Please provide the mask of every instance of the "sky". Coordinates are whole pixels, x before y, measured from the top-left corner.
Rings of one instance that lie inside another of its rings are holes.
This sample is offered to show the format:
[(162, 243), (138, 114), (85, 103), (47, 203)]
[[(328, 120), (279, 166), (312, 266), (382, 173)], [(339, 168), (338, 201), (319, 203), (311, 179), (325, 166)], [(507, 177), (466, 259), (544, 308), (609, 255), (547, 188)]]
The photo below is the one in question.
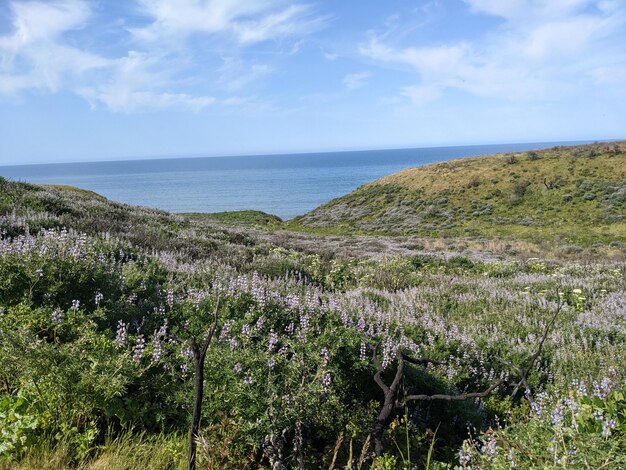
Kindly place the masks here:
[(170, 156), (263, 154), (500, 143), (617, 139), (626, 138), (626, 3), (622, 0), (327, 0), (323, 1), (255, 0), (0, 0), (0, 164), (111, 160)]

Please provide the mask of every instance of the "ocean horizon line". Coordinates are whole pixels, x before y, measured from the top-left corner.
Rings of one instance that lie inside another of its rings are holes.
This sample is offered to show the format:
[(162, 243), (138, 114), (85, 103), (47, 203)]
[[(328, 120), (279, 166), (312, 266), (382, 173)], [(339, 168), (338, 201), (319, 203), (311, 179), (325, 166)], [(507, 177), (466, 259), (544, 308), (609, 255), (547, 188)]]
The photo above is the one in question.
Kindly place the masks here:
[(81, 160), (46, 162), (12, 163), (7, 164), (0, 162), (0, 168), (43, 166), (58, 165), (119, 163), (124, 162), (144, 162), (170, 160), (222, 159), (252, 158), (263, 157), (283, 157), (306, 156), (333, 154), (362, 154), (370, 152), (427, 150), (428, 149), (447, 149), (477, 147), (493, 147), (528, 145), (576, 145), (595, 142), (609, 142), (623, 140), (618, 138), (602, 139), (558, 140), (518, 142), (512, 142), (439, 145), (433, 145), (402, 147), (389, 147), (354, 149), (282, 152), (272, 152), (229, 154), (217, 154), (213, 155), (198, 153), (134, 156), (122, 157), (105, 160)]

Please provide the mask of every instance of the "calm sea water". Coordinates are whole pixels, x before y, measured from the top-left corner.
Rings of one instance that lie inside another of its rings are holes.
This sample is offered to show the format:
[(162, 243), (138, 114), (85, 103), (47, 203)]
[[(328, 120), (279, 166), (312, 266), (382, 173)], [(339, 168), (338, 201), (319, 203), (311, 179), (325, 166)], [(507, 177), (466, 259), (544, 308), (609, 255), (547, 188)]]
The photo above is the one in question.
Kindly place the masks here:
[(0, 175), (9, 179), (48, 184), (65, 184), (92, 190), (110, 199), (131, 204), (159, 208), (174, 212), (211, 212), (254, 209), (272, 213), (286, 219), (302, 214), (333, 198), (343, 195), (372, 180), (405, 168), (457, 158), (498, 152), (521, 151), (569, 144), (567, 142), (467, 146), (344, 152), (228, 157), (180, 158), (105, 162), (9, 166), (0, 166)]

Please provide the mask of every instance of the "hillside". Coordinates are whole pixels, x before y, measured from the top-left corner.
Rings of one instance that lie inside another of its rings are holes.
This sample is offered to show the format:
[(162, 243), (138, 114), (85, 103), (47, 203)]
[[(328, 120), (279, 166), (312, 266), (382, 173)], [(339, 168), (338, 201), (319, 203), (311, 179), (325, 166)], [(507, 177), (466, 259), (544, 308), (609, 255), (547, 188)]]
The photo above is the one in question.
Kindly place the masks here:
[(584, 244), (622, 242), (626, 241), (626, 141), (569, 147), (556, 147), (545, 150), (466, 158), (403, 170), (365, 185), (347, 195), (333, 200), (294, 220), (292, 226), (324, 231), (474, 237), (488, 237), (507, 236), (525, 239), (544, 240)]
[(0, 179), (0, 470), (183, 469), (198, 464), (197, 468), (345, 468), (384, 469), (471, 468), (550, 468), (556, 456), (568, 465), (581, 454), (590, 468), (626, 468), (626, 411), (623, 351), (626, 338), (626, 280), (621, 259), (604, 256), (621, 248), (588, 249), (584, 265), (564, 259), (488, 256), (465, 249), (453, 238), (446, 252), (417, 237), (345, 236), (284, 232), (280, 220), (264, 213), (179, 214), (116, 203), (89, 191), (63, 186), (39, 186)]

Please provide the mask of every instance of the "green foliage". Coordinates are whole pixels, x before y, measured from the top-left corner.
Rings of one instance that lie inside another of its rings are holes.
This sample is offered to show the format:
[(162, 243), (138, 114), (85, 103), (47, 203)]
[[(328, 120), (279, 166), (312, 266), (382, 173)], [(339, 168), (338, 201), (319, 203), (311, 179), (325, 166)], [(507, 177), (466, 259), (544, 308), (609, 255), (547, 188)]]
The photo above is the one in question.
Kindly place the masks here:
[[(624, 241), (626, 214), (623, 203), (626, 199), (626, 152), (623, 144), (595, 144), (571, 147), (561, 147), (528, 153), (494, 155), (443, 162), (405, 170), (364, 185), (351, 193), (333, 200), (291, 221), (288, 227), (309, 231), (362, 234), (418, 235), (440, 237), (479, 237), (497, 238), (510, 237), (520, 240), (556, 243), (560, 239), (586, 247), (598, 240), (608, 242), (613, 238)], [(593, 159), (588, 158), (589, 151), (593, 153)]]
[(575, 390), (569, 392), (564, 398), (552, 397), (548, 398), (544, 397), (534, 407), (535, 411), (530, 417), (524, 416), (503, 429), (489, 430), (472, 446), (469, 455), (471, 465), (499, 469), (511, 468), (513, 461), (517, 468), (560, 468), (564, 467), (589, 468), (620, 468), (626, 464), (626, 401), (624, 397), (624, 389), (615, 389), (605, 396), (589, 395), (580, 396), (579, 392)]
[[(508, 364), (524, 367), (533, 363), (526, 379), (531, 389), (555, 397), (574, 380), (600, 381), (607, 367), (621, 365), (626, 332), (622, 309), (626, 278), (621, 264), (556, 262), (537, 258), (518, 260), (423, 250), (422, 254), (385, 254), (385, 244), (371, 237), (367, 253), (351, 238), (333, 240), (302, 235), (242, 230), (235, 217), (178, 216), (111, 203), (90, 193), (63, 188), (45, 188), (0, 181), (0, 337), (0, 468), (181, 468), (184, 464), (194, 378), (189, 348), (192, 337), (201, 342), (217, 312), (217, 335), (207, 354), (199, 450), (202, 467), (211, 468), (257, 468), (269, 465), (267, 447), (281, 441), (284, 465), (327, 469), (334, 458), (336, 468), (453, 468), (470, 426), (496, 439), (500, 448), (527, 449), (528, 460), (551, 466), (545, 448), (555, 436), (564, 439), (568, 451), (575, 447), (601, 459), (623, 459), (624, 413), (623, 389), (600, 400), (589, 395), (578, 397), (577, 433), (555, 428), (546, 414), (538, 417), (521, 393), (510, 399), (516, 372)], [(417, 401), (391, 415), (383, 437), (385, 454), (372, 459), (371, 428), (381, 408), (382, 390), (372, 379), (377, 369), (371, 354), (376, 345), (385, 367), (380, 377), (389, 384), (395, 373), (395, 351), (436, 360), (427, 367), (407, 362), (397, 399), (410, 394), (453, 394), (483, 390), (504, 373), (512, 380), (482, 402)], [(460, 216), (449, 207), (456, 194), (445, 190), (435, 195), (380, 187), (367, 190), (381, 208), (400, 195), (416, 197), (428, 212), (428, 224), (443, 224)], [(604, 187), (584, 180), (574, 193), (593, 191), (599, 204), (622, 189), (617, 184)], [(486, 468), (506, 464), (506, 452), (491, 460), (467, 441), (464, 449)], [(547, 324), (559, 304), (562, 308), (535, 364), (531, 360)], [(597, 413), (616, 422), (611, 436), (603, 436)], [(355, 243), (357, 256), (346, 256), (335, 247)], [(465, 191), (497, 184), (482, 176)], [(471, 210), (485, 213), (496, 210), (477, 200)], [(529, 158), (523, 157), (506, 170), (520, 172)], [(537, 196), (531, 187), (522, 195), (523, 203)], [(493, 431), (496, 415), (504, 427)], [(553, 158), (542, 153), (536, 163)], [(68, 227), (43, 231), (39, 227)], [(616, 372), (615, 383), (624, 378)]]
[(21, 455), (32, 444), (34, 435), (39, 425), (37, 418), (29, 413), (27, 400), (24, 391), (15, 396), (6, 395), (0, 399), (0, 455)]

